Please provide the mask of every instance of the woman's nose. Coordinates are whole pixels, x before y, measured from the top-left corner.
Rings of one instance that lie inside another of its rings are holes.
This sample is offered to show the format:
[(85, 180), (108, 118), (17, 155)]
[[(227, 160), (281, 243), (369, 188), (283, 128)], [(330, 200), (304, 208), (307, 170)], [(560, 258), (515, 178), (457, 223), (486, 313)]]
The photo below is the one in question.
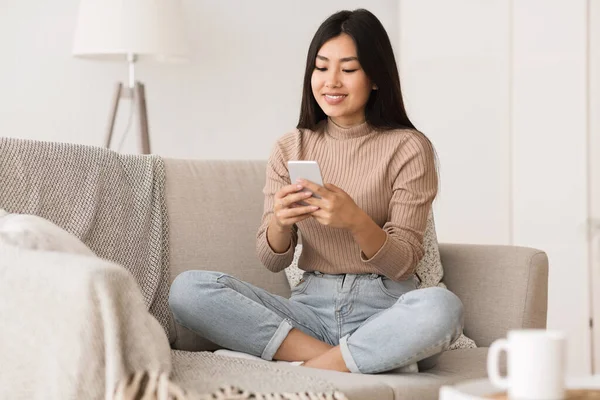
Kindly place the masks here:
[(341, 86), (341, 84), (339, 78), (339, 73), (336, 71), (332, 71), (332, 72), (328, 74), (326, 79), (325, 86), (333, 88)]

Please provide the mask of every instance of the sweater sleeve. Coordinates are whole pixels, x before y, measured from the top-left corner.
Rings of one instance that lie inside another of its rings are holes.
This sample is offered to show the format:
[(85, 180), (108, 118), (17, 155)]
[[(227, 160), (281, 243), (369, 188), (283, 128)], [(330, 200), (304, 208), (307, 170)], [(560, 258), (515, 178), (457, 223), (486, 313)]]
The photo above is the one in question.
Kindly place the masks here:
[(268, 160), (266, 170), (266, 182), (263, 190), (264, 198), (264, 208), (260, 227), (257, 233), (256, 249), (258, 258), (266, 268), (273, 272), (280, 272), (291, 264), (298, 239), (297, 227), (295, 224), (291, 231), (291, 243), (288, 249), (283, 253), (275, 253), (268, 242), (267, 235), (268, 226), (273, 214), (274, 196), (280, 188), (291, 183), (289, 178), (289, 174), (278, 142), (275, 146)]
[(382, 228), (386, 234), (386, 240), (378, 252), (369, 259), (361, 252), (362, 261), (372, 266), (382, 274), (396, 281), (408, 279), (415, 271), (417, 264), (424, 255), (423, 238), (426, 227), (428, 215), (437, 192), (438, 180), (435, 164), (435, 158), (432, 145), (422, 133), (415, 132), (403, 145), (397, 157), (398, 172), (393, 182), (393, 193), (389, 205), (388, 220)]

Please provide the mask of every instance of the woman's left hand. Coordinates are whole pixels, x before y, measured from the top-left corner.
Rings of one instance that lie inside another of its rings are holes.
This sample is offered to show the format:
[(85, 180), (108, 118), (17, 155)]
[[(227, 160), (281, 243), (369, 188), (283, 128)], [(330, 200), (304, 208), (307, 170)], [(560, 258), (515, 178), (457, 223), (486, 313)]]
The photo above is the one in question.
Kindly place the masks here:
[(303, 201), (309, 204), (320, 208), (311, 214), (311, 217), (317, 220), (320, 224), (334, 228), (338, 228), (352, 230), (356, 227), (363, 212), (346, 192), (332, 184), (325, 184), (324, 187), (307, 180), (300, 180), (298, 182), (313, 193), (322, 198), (311, 197)]

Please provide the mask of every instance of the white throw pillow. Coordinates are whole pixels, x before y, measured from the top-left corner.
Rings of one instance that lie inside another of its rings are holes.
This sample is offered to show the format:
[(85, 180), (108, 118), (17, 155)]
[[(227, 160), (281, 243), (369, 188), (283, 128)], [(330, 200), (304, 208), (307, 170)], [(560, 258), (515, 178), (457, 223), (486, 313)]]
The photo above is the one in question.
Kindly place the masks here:
[[(430, 287), (438, 286), (446, 288), (445, 284), (442, 282), (443, 274), (443, 269), (440, 256), (435, 225), (432, 212), (430, 212), (428, 218), (426, 230), (424, 234), (423, 244), (424, 248), (424, 255), (416, 267), (416, 274), (420, 280), (419, 289)], [(298, 262), (302, 249), (302, 245), (298, 244), (295, 249), (294, 257), (292, 263), (285, 270), (286, 276), (291, 288), (297, 286), (304, 272), (298, 266)], [(463, 334), (460, 338), (451, 345), (450, 350), (466, 348), (473, 348), (477, 347), (474, 341)]]
[(90, 249), (78, 238), (47, 219), (35, 215), (25, 214), (12, 214), (0, 209), (0, 242), (22, 248), (38, 250), (64, 252), (91, 256), (95, 256), (94, 252)]
[(427, 224), (423, 239), (424, 254), (416, 268), (416, 274), (420, 281), (419, 288), (438, 286), (443, 277), (443, 269), (440, 256), (434, 220), (432, 211), (428, 216)]

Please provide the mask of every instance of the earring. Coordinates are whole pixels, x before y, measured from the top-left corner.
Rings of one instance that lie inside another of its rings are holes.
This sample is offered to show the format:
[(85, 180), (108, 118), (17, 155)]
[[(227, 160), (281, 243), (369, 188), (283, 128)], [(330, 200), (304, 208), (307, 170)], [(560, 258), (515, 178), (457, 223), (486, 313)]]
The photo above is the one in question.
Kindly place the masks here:
[(374, 90), (378, 90), (378, 86), (377, 85), (373, 85), (372, 89)]

